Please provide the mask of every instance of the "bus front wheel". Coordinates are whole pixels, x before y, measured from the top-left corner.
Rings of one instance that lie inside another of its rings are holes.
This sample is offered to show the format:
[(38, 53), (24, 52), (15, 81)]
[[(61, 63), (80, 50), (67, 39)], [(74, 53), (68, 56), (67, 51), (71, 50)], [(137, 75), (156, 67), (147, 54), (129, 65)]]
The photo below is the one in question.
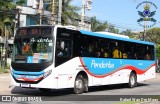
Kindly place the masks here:
[(74, 93), (77, 94), (82, 94), (84, 91), (84, 79), (82, 75), (78, 75), (75, 80), (74, 87)]
[(131, 72), (129, 79), (129, 84), (127, 85), (131, 88), (135, 87), (137, 84), (137, 78), (135, 73)]

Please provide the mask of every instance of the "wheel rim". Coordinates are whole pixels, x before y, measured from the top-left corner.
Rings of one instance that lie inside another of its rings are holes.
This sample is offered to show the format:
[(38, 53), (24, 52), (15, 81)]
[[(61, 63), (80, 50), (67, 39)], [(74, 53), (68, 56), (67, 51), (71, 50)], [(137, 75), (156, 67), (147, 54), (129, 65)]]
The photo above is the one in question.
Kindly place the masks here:
[(83, 84), (82, 80), (79, 79), (75, 81), (77, 82), (75, 83), (76, 89), (78, 89), (79, 90), (83, 88)]
[(133, 76), (131, 76), (130, 81), (131, 85), (133, 86), (135, 83), (135, 77)]

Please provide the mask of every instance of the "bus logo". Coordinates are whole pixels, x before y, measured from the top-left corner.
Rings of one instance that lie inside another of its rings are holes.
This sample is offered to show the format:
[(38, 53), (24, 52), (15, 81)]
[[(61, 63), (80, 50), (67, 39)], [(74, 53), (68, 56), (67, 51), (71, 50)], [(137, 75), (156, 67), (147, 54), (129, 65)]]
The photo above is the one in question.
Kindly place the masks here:
[(110, 61), (108, 62), (103, 62), (105, 61), (99, 62), (101, 63), (94, 61), (96, 60), (92, 60), (91, 65), (91, 69), (92, 67), (95, 68), (114, 68), (114, 63), (113, 65)]

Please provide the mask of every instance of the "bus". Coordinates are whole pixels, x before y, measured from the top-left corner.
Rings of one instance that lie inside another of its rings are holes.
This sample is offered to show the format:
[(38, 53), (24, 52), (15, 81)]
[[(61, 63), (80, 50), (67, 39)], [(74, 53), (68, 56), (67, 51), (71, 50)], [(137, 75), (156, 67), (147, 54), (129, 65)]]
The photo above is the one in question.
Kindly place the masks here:
[(47, 92), (53, 89), (60, 89), (71, 88), (75, 94), (80, 94), (88, 91), (89, 86), (98, 86), (116, 84), (124, 84), (131, 88), (136, 87), (138, 82), (153, 78), (155, 77), (155, 46), (153, 43), (144, 41), (136, 40), (128, 38), (115, 36), (99, 33), (81, 30), (76, 29), (63, 26), (53, 26), (47, 25), (45, 26), (34, 26), (22, 27), (17, 30), (15, 36), (12, 56), (11, 65), (11, 85), (15, 86), (19, 86), (23, 88), (34, 88), (38, 89), (43, 92)]

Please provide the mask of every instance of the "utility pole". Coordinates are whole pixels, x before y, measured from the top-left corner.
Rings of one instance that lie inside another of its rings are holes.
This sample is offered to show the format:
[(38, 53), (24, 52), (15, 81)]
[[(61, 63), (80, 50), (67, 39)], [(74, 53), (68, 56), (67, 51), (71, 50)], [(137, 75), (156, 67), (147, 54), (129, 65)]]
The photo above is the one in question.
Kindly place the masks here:
[(7, 31), (7, 27), (5, 23), (5, 31), (4, 44), (2, 56), (2, 69), (5, 70), (6, 62), (6, 44), (7, 38), (6, 40)]
[(52, 11), (51, 24), (54, 25), (55, 23), (55, 16), (54, 18), (55, 12), (55, 0), (52, 0)]
[(15, 24), (15, 31), (17, 27), (18, 29), (20, 26), (20, 18), (22, 7), (21, 6), (17, 6), (16, 8), (16, 12), (15, 21), (16, 19)]
[(59, 5), (58, 18), (58, 24), (61, 25), (61, 20), (62, 8), (62, 0), (59, 0)]
[(146, 25), (147, 21), (144, 21), (144, 29), (143, 38), (142, 38), (144, 42), (146, 34), (146, 29), (147, 23)]
[(40, 0), (39, 3), (39, 25), (42, 25), (42, 21), (43, 9), (43, 0)]
[(81, 20), (82, 30), (84, 26), (85, 13), (85, 0), (82, 0), (82, 11)]
[(91, 10), (92, 6), (91, 7), (92, 3), (92, 0), (82, 0), (82, 8), (81, 21), (81, 29), (84, 29), (85, 23), (85, 9), (90, 10)]

